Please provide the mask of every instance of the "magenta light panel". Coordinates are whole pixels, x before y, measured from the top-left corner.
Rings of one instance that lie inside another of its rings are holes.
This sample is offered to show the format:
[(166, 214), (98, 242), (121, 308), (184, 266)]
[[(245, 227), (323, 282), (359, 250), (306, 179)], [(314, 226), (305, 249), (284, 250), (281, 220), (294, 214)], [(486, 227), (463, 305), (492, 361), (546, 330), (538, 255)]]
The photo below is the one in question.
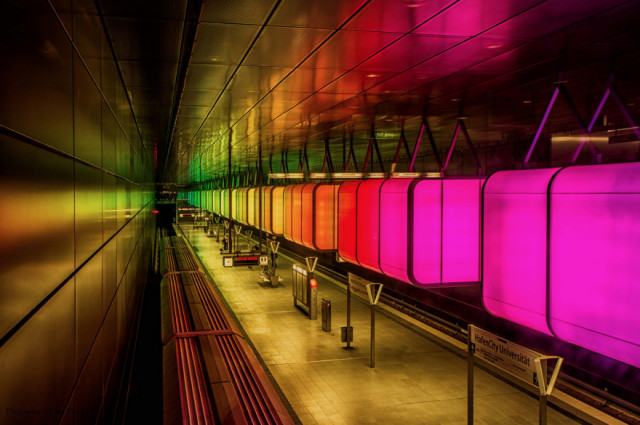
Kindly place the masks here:
[(549, 288), (549, 320), (552, 332), (559, 338), (640, 368), (640, 258), (640, 163), (612, 164), (568, 167), (559, 172), (554, 179), (550, 189)]
[(388, 179), (381, 185), (379, 202), (380, 206), (380, 238), (379, 243), (380, 247), (379, 262), (381, 271), (386, 275), (406, 282), (410, 282), (408, 274), (408, 220), (409, 198), (409, 188), (413, 181), (412, 179)]
[(430, 179), (417, 181), (411, 186), (410, 195), (411, 210), (410, 237), (409, 277), (412, 282), (419, 285), (450, 284), (480, 282), (480, 250), (481, 194), (483, 179), (471, 178), (469, 179)]
[(547, 169), (504, 171), (498, 172), (489, 177), (484, 185), (483, 258), (483, 302), (488, 311), (493, 314), (550, 335), (546, 318), (547, 292), (546, 288), (547, 252), (547, 191), (549, 183), (560, 168)]

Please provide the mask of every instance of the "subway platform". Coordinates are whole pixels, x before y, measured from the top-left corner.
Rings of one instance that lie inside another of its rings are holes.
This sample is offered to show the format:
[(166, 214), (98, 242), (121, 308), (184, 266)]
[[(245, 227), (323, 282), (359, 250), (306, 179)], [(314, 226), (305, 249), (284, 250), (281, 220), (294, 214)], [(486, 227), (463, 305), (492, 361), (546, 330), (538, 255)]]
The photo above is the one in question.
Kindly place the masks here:
[[(356, 296), (352, 297), (353, 348), (348, 350), (341, 341), (340, 327), (346, 325), (346, 296), (344, 288), (318, 274), (318, 320), (309, 320), (307, 315), (293, 304), (291, 281), (292, 260), (281, 252), (278, 257), (278, 271), (284, 279), (276, 288), (260, 280), (260, 266), (224, 268), (220, 251), (222, 244), (191, 225), (182, 223), (181, 229), (225, 300), (292, 410), (302, 424), (467, 424), (467, 362), (464, 355), (410, 324), (389, 309), (378, 308), (376, 316), (375, 368), (370, 368), (370, 309), (368, 304)], [(475, 367), (475, 424), (538, 424), (538, 402), (536, 398), (502, 379)], [(323, 331), (319, 303), (323, 297), (332, 301), (332, 325), (330, 333)], [(548, 424), (583, 423), (578, 419), (549, 405)]]

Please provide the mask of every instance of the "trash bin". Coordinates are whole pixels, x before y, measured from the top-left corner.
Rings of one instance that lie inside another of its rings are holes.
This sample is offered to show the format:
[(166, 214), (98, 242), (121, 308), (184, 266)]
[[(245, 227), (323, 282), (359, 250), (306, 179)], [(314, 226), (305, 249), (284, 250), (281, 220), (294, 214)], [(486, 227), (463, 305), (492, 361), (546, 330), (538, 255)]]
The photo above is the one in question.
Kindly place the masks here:
[(331, 301), (325, 298), (322, 298), (322, 330), (326, 332), (331, 332)]

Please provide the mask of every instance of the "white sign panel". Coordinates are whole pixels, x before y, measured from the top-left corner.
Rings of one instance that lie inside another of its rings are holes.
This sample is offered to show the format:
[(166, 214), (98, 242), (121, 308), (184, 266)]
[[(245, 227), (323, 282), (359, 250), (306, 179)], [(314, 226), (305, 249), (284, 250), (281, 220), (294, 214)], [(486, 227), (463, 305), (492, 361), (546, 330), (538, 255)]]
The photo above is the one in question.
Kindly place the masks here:
[(534, 385), (539, 386), (538, 375), (536, 371), (535, 359), (541, 357), (542, 355), (534, 351), (499, 337), (487, 331), (471, 325), (469, 327), (469, 342), (474, 355), (501, 369)]

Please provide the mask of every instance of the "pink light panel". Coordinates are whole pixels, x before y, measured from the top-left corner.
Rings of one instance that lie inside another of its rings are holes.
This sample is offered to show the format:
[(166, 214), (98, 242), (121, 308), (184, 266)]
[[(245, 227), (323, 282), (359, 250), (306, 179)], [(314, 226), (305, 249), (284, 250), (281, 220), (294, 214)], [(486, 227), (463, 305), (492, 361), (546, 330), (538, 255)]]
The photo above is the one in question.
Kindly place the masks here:
[(640, 368), (640, 317), (637, 312), (640, 305), (640, 199), (640, 163), (615, 164), (567, 167), (558, 173), (550, 188), (550, 209), (549, 318), (551, 329), (557, 337)]
[(410, 226), (410, 237), (409, 276), (412, 282), (419, 285), (448, 284), (453, 283), (476, 282), (480, 281), (480, 215), (481, 193), (483, 179), (444, 179), (415, 181), (410, 190), (411, 215)]
[(559, 168), (546, 169), (506, 171), (497, 172), (487, 179), (484, 189), (483, 256), (483, 302), (488, 311), (493, 314), (550, 335), (546, 318), (547, 287), (546, 283), (547, 257), (546, 237), (547, 233), (547, 187)]
[(341, 184), (338, 190), (338, 213), (337, 217), (338, 233), (338, 252), (341, 258), (352, 263), (357, 264), (356, 255), (356, 228), (357, 190), (362, 181), (349, 181)]
[(284, 232), (284, 195), (285, 187), (279, 186), (275, 186), (271, 194), (272, 215), (271, 218), (271, 230), (273, 234), (278, 235), (282, 235)]
[(380, 189), (385, 180), (383, 179), (372, 179), (363, 181), (357, 188), (356, 233), (356, 255), (358, 263), (364, 267), (375, 271), (380, 272), (379, 257), (379, 217), (380, 207), (379, 203)]
[(320, 184), (315, 187), (314, 200), (314, 220), (313, 247), (318, 250), (322, 251), (337, 250), (337, 222), (338, 190), (341, 185), (327, 184)]
[(379, 262), (381, 271), (386, 275), (406, 282), (410, 282), (408, 274), (408, 222), (409, 200), (409, 188), (413, 181), (412, 179), (389, 179), (382, 184), (379, 197), (380, 213), (380, 247)]

